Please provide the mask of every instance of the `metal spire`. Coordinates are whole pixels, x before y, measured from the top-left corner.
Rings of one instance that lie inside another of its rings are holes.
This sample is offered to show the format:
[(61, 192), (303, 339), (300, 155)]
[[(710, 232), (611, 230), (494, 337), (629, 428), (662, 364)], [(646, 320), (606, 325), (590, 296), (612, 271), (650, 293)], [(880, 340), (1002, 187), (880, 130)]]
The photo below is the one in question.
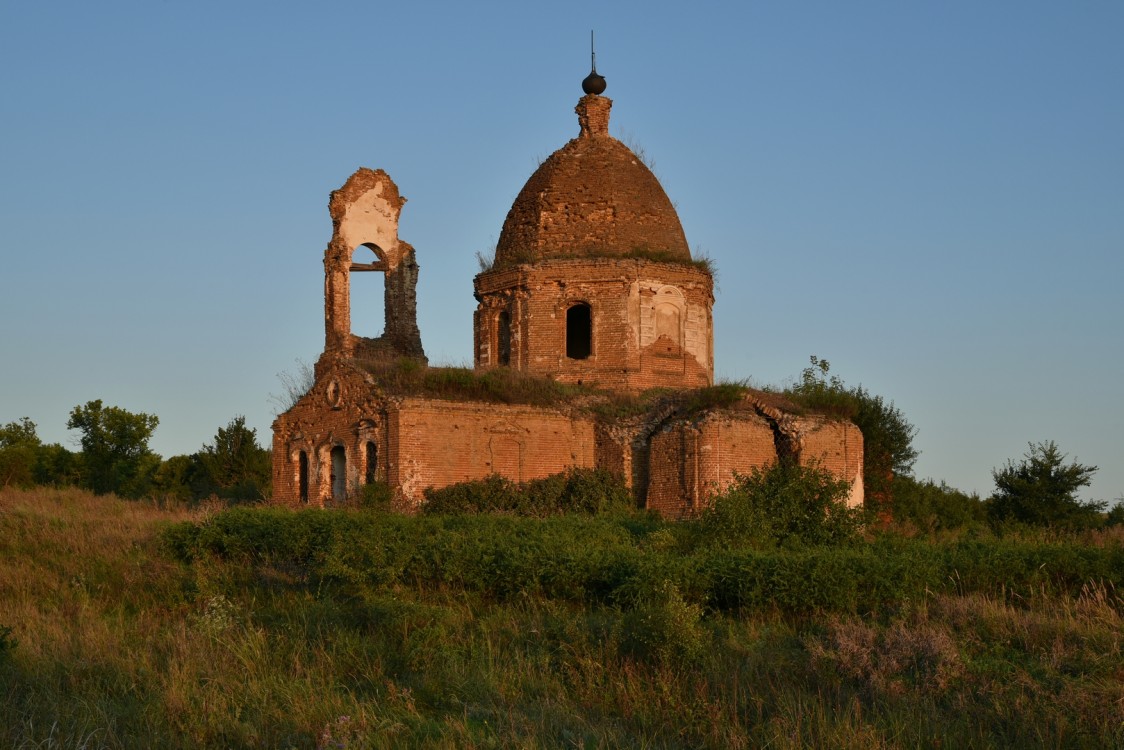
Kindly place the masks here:
[(587, 94), (601, 95), (605, 90), (606, 86), (606, 79), (597, 73), (594, 40), (594, 33), (591, 28), (591, 72), (582, 82), (582, 89)]

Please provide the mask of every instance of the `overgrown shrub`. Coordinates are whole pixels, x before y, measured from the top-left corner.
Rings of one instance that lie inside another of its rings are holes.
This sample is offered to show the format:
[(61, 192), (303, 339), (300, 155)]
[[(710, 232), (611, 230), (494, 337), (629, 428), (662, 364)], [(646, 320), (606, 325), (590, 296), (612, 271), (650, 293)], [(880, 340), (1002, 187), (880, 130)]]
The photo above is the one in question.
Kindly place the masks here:
[(679, 415), (688, 416), (708, 410), (728, 408), (740, 402), (751, 390), (746, 382), (742, 381), (719, 383), (687, 392), (686, 397), (679, 410)]
[(629, 510), (632, 506), (631, 495), (620, 479), (611, 473), (600, 469), (573, 468), (565, 472), (519, 484), (495, 474), (483, 479), (459, 483), (439, 489), (426, 489), (423, 513), (434, 515), (474, 513), (501, 513), (537, 517), (574, 513), (592, 515), (602, 513)]
[(514, 482), (498, 474), (493, 474), (483, 479), (457, 483), (441, 488), (428, 488), (424, 491), (425, 501), (421, 512), (432, 515), (498, 512), (512, 512), (517, 508), (520, 502), (518, 487)]
[(361, 508), (382, 511), (391, 509), (394, 497), (394, 492), (390, 485), (383, 481), (374, 481), (363, 485), (359, 493), (359, 502)]
[(872, 542), (843, 546), (808, 546), (756, 549), (726, 544), (705, 544), (691, 548), (673, 544), (662, 531), (676, 526), (635, 515), (587, 516), (573, 514), (542, 519), (492, 514), (427, 515), (237, 507), (218, 513), (205, 522), (177, 524), (163, 531), (165, 549), (181, 560), (194, 561), (213, 555), (236, 563), (249, 571), (265, 566), (343, 589), (362, 598), (398, 590), (430, 591), (462, 590), (497, 602), (531, 596), (576, 603), (595, 603), (630, 610), (678, 606), (664, 587), (672, 585), (683, 603), (718, 611), (765, 612), (801, 617), (831, 613), (854, 614), (906, 612), (935, 593), (980, 593), (1012, 601), (1051, 595), (1078, 596), (1090, 583), (1124, 589), (1124, 544), (1093, 546), (1074, 541), (1045, 543), (1013, 539), (965, 540), (941, 544), (883, 534)]
[(747, 475), (737, 475), (733, 483), (716, 497), (695, 523), (704, 539), (728, 545), (763, 547), (798, 544), (813, 545), (835, 545), (855, 541), (860, 523), (860, 514), (844, 504), (850, 492), (850, 484), (821, 468), (781, 461), (764, 468), (756, 467)]
[(851, 420), (862, 432), (864, 444), (864, 483), (868, 505), (883, 504), (891, 500), (891, 484), (894, 476), (908, 476), (919, 454), (912, 441), (917, 431), (895, 404), (871, 393), (862, 386), (847, 387), (836, 374), (829, 377), (830, 363), (812, 355), (809, 367), (803, 370), (801, 382), (786, 390), (785, 395), (804, 407)]
[(622, 619), (620, 645), (622, 652), (634, 658), (672, 665), (694, 662), (703, 654), (706, 644), (706, 631), (702, 624), (703, 608), (697, 604), (686, 600), (674, 582), (663, 580), (641, 595)]

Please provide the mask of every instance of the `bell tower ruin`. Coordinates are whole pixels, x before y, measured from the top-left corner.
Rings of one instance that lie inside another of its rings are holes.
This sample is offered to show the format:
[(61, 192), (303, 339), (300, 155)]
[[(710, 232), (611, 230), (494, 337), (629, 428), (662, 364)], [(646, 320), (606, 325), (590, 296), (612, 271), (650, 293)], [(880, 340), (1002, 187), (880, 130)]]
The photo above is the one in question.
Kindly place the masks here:
[[(398, 222), (402, 207), (406, 201), (385, 171), (360, 168), (329, 199), (329, 210), (333, 224), (333, 233), (324, 257), (325, 279), (325, 353), (355, 357), (392, 359), (402, 356), (426, 361), (416, 317), (416, 287), (419, 269), (413, 247), (398, 238)], [(384, 273), (384, 331), (377, 339), (358, 336), (353, 333), (351, 310), (352, 274), (378, 272)]]

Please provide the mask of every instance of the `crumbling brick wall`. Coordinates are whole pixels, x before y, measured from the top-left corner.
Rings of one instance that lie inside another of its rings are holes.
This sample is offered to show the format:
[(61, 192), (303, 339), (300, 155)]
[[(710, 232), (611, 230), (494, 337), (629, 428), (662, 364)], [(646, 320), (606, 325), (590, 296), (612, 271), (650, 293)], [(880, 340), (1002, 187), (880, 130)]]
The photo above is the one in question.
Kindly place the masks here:
[[(420, 503), (425, 489), (498, 474), (517, 482), (544, 477), (575, 467), (600, 467), (620, 476), (632, 490), (638, 504), (672, 518), (695, 514), (740, 474), (773, 463), (781, 455), (821, 467), (852, 483), (851, 504), (862, 502), (862, 435), (853, 424), (816, 416), (796, 416), (768, 408), (766, 415), (749, 399), (734, 408), (716, 408), (689, 416), (676, 416), (674, 398), (642, 415), (613, 419), (568, 409), (394, 396), (383, 393), (373, 377), (346, 357), (326, 355), (317, 365), (317, 381), (311, 391), (274, 423), (274, 501), (284, 503), (329, 506), (338, 501), (332, 477), (342, 465), (345, 496), (353, 498), (370, 479), (387, 482), (408, 508)], [(302, 494), (300, 473), (302, 452), (308, 469)], [(340, 451), (339, 464), (333, 464), (332, 450)]]
[[(553, 260), (482, 273), (474, 281), (479, 304), (474, 317), (475, 366), (480, 369), (506, 365), (522, 371), (552, 377), (563, 382), (595, 384), (612, 390), (639, 391), (654, 387), (694, 388), (709, 385), (713, 379), (713, 284), (709, 273), (692, 265), (633, 259)], [(574, 305), (588, 305), (592, 315), (591, 350), (588, 357), (577, 359), (567, 356), (567, 311)], [(506, 339), (501, 332), (506, 325), (508, 330)]]
[[(381, 392), (371, 376), (341, 357), (320, 362), (316, 385), (296, 405), (275, 420), (273, 448), (274, 501), (291, 505), (308, 504), (322, 507), (357, 496), (370, 478), (387, 483), (407, 506), (419, 504), (427, 487), (440, 487), (497, 473), (515, 481), (524, 481), (562, 472), (571, 467), (593, 467), (596, 462), (593, 418), (574, 416), (560, 410), (514, 405), (389, 396)], [(345, 498), (334, 498), (332, 450), (338, 448), (343, 452)], [(301, 492), (301, 452), (308, 462), (305, 492)], [(374, 455), (377, 464), (369, 467), (368, 457)]]
[[(386, 480), (388, 455), (386, 402), (377, 392), (369, 375), (338, 357), (327, 356), (317, 363), (317, 377), (312, 389), (275, 420), (273, 426), (273, 500), (282, 504), (326, 506), (340, 500), (332, 497), (332, 448), (342, 448), (345, 456), (345, 474), (342, 479), (346, 495), (354, 496), (368, 477)], [(307, 473), (301, 488), (301, 453), (305, 456)], [(368, 457), (374, 457), (374, 465), (368, 465)], [(368, 452), (367, 443), (373, 444), (373, 451)]]
[(775, 462), (785, 450), (788, 457), (805, 466), (817, 466), (850, 483), (851, 488), (847, 502), (850, 507), (862, 504), (862, 434), (852, 423), (819, 416), (795, 417), (783, 427), (789, 435), (778, 436), (779, 427), (776, 420), (746, 409), (722, 409), (707, 412), (690, 419), (676, 419), (665, 425), (651, 437), (646, 507), (669, 517), (683, 517), (697, 513), (734, 481), (736, 474), (748, 474), (753, 468), (764, 468)]
[(705, 506), (711, 497), (732, 483), (736, 472), (747, 473), (754, 468), (767, 466), (777, 460), (773, 429), (765, 419), (752, 412), (718, 411), (705, 414), (698, 418), (675, 420), (651, 437), (649, 484), (646, 507), (669, 517), (679, 517), (696, 513)]
[(862, 505), (864, 496), (863, 477), (863, 437), (861, 431), (851, 422), (819, 416), (800, 417), (799, 423), (802, 435), (801, 463), (805, 465), (816, 465), (849, 482), (851, 489), (847, 502), (848, 506), (855, 507)]
[(419, 503), (426, 487), (438, 488), (462, 481), (481, 479), (493, 473), (521, 482), (563, 472), (571, 467), (589, 468), (595, 466), (595, 440), (593, 419), (572, 416), (560, 411), (535, 407), (410, 398), (402, 400), (389, 409), (389, 437), (390, 461), (388, 478), (408, 502)]

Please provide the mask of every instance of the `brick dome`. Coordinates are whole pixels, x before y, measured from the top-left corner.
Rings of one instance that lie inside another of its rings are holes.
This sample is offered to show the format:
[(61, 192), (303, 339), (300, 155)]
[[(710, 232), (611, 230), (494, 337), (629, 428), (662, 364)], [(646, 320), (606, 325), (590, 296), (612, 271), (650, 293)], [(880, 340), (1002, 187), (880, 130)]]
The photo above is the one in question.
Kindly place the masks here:
[(581, 128), (579, 135), (545, 160), (522, 188), (506, 218), (497, 246), (495, 264), (500, 267), (557, 258), (608, 257), (645, 257), (657, 260), (688, 262), (692, 257), (677, 213), (656, 177), (628, 147), (608, 134), (608, 121), (612, 100), (591, 93), (580, 100), (576, 108)]

